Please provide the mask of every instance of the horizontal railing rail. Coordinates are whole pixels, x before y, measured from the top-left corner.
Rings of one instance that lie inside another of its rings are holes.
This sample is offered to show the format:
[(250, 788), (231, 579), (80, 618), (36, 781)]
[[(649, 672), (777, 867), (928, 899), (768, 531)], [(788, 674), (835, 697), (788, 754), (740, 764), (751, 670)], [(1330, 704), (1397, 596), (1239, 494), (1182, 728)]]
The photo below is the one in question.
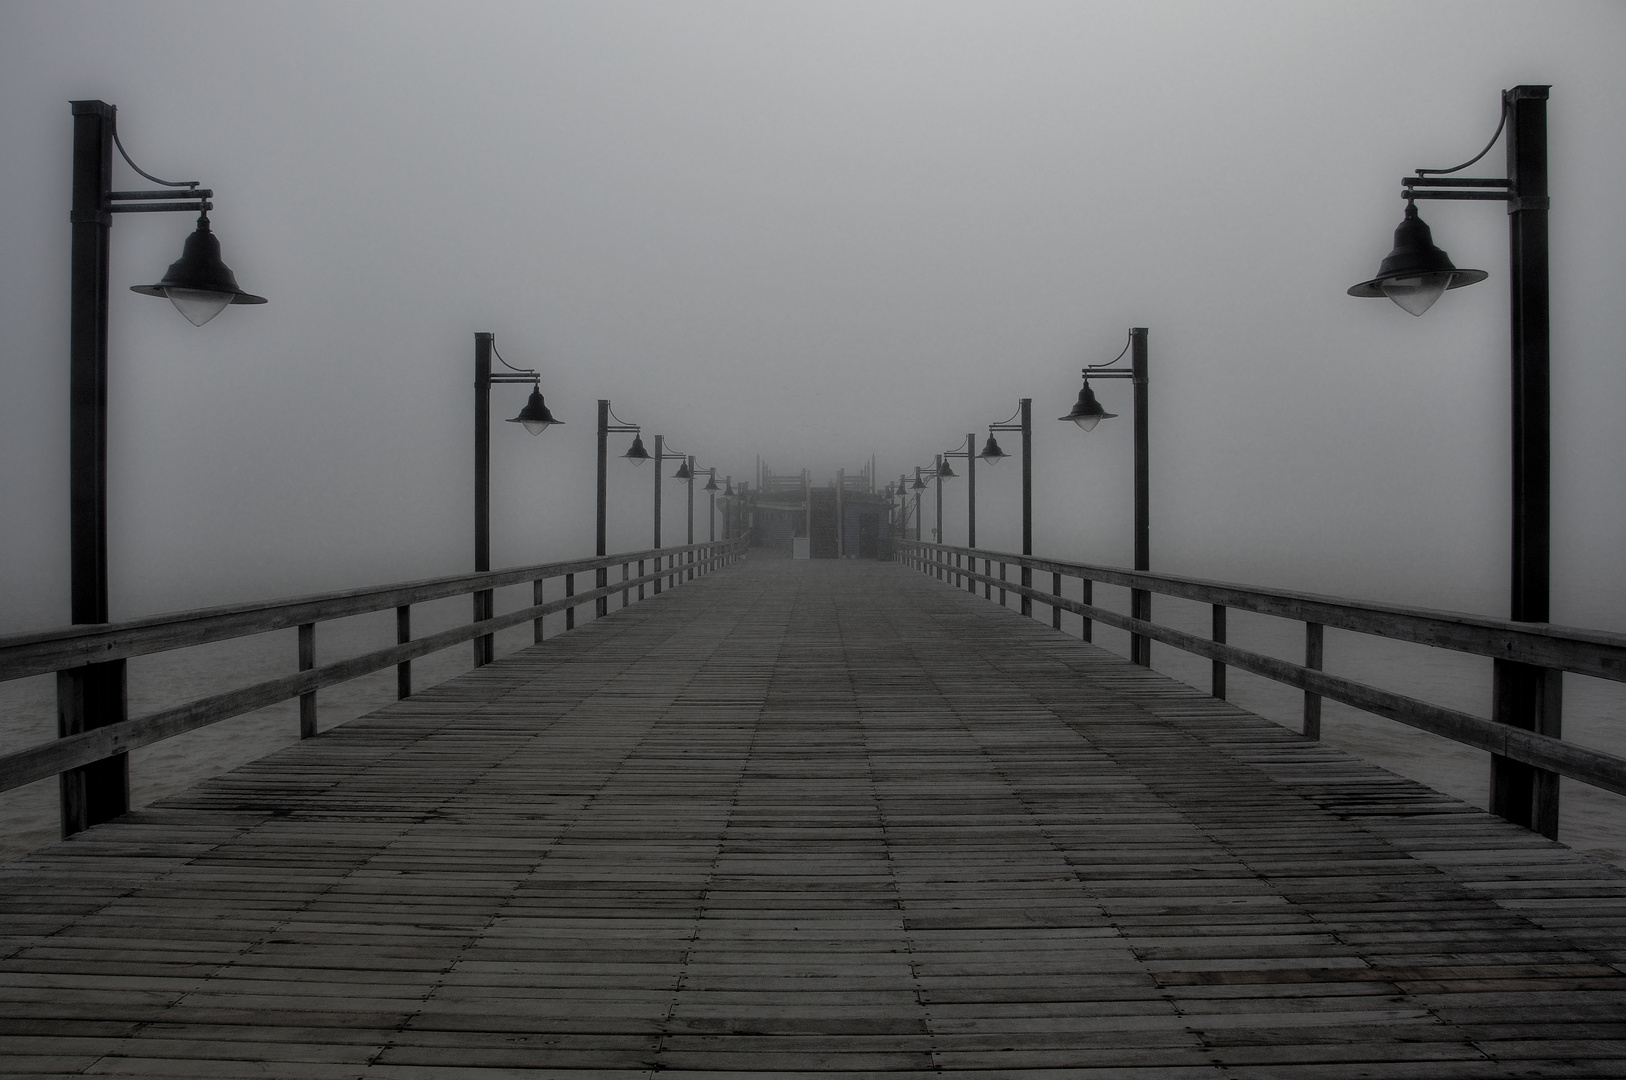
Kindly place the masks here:
[[(398, 672), (397, 697), (410, 696), (410, 661), (530, 621), (537, 641), (542, 641), (542, 618), (563, 611), (571, 629), (575, 609), (621, 593), (625, 608), (635, 588), (642, 600), (645, 586), (676, 585), (739, 558), (748, 541), (742, 538), (474, 573), (230, 607), (186, 611), (135, 620), (0, 637), (0, 681), (54, 672), (61, 676), (92, 665), (288, 628), (299, 628), (301, 671), (142, 716), (94, 728), (0, 756), (0, 792), (296, 697), (301, 699), (301, 737), (316, 734), (315, 691), (393, 666)], [(428, 601), (481, 593), (532, 582), (534, 603), (414, 639), (410, 635), (410, 606)], [(397, 613), (398, 644), (317, 667), (314, 663), (314, 626), (320, 622), (392, 609)], [(618, 567), (622, 568), (622, 580), (582, 592), (574, 590), (574, 575)], [(567, 595), (543, 602), (542, 582), (564, 577)]]
[[(1442, 737), (1626, 796), (1626, 758), (1322, 672), (1321, 629), (1329, 627), (1626, 683), (1626, 634), (1357, 601), (1333, 597), (909, 540), (894, 541), (901, 561), (930, 575), (971, 589), (982, 583), (987, 599), (996, 590), (1049, 606), (1056, 628), (1063, 610), (1082, 617), (1084, 640), (1092, 640), (1091, 624), (1098, 621), (1143, 638), (1159, 641), (1213, 661), (1213, 696), (1225, 698), (1225, 667), (1235, 667), (1305, 691), (1304, 735), (1319, 739), (1320, 701), (1325, 697)], [(1093, 604), (1092, 585), (1097, 582), (1209, 604), (1213, 609), (1214, 638), (1209, 639)], [(1306, 623), (1306, 664), (1299, 665), (1225, 643), (1225, 611), (1234, 608)], [(1053, 575), (1051, 592), (1019, 585), (1005, 577), (1009, 565)], [(1063, 577), (1082, 581), (1084, 601), (1061, 596)]]

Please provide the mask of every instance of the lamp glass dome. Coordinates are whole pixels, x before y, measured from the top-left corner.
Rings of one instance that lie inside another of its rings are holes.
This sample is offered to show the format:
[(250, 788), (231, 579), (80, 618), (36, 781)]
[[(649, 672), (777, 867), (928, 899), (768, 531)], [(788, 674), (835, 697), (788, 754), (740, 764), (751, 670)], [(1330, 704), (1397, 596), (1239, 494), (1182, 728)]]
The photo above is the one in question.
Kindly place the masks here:
[(562, 423), (551, 414), (538, 388), (533, 387), (526, 404), (517, 416), (510, 418), (507, 422), (519, 423), (532, 435), (538, 435), (552, 425)]
[(132, 286), (132, 291), (145, 295), (160, 296), (169, 299), (179, 312), (196, 326), (204, 325), (230, 304), (264, 304), (267, 299), (241, 291), (232, 272), (220, 259), (220, 247), (205, 213), (200, 215), (195, 231), (186, 240), (181, 258), (170, 265), (163, 278), (151, 286)]
[(642, 443), (641, 434), (635, 434), (634, 440), (629, 448), (622, 456), (637, 466), (648, 460), (650, 456)]
[(1118, 414), (1107, 413), (1095, 397), (1086, 379), (1073, 408), (1069, 414), (1057, 419), (1074, 422), (1083, 431), (1091, 431), (1102, 419), (1115, 418)]
[(1360, 297), (1387, 297), (1414, 316), (1419, 316), (1428, 310), (1445, 291), (1484, 280), (1488, 275), (1486, 271), (1455, 268), (1445, 251), (1434, 245), (1428, 225), (1419, 217), (1414, 202), (1408, 201), (1403, 220), (1394, 232), (1394, 247), (1381, 263), (1377, 276), (1347, 289), (1348, 295)]

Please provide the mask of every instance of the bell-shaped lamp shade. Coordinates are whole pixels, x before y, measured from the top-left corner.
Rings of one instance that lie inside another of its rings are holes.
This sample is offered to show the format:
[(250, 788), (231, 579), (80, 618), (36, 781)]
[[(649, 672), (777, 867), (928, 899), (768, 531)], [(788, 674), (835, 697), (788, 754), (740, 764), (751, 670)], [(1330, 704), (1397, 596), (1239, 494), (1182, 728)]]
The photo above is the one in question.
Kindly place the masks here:
[(994, 435), (990, 433), (984, 447), (979, 456), (988, 464), (996, 464), (1008, 455), (1003, 450), (998, 443)]
[(723, 498), (731, 499), (736, 497), (736, 493), (733, 487), (730, 479), (723, 494)]
[(221, 260), (219, 241), (212, 233), (206, 213), (198, 218), (196, 230), (186, 240), (181, 258), (171, 264), (163, 278), (152, 286), (131, 286), (139, 294), (167, 297), (180, 313), (196, 326), (204, 325), (230, 304), (265, 304), (266, 298), (244, 292), (239, 288), (232, 272)]
[(1086, 379), (1072, 410), (1069, 414), (1057, 419), (1074, 422), (1083, 431), (1090, 431), (1103, 419), (1115, 418), (1118, 414), (1107, 413), (1095, 397)]
[(914, 480), (909, 489), (919, 492), (925, 490), (927, 486), (922, 477), (920, 468), (917, 467)]
[(533, 387), (526, 404), (517, 416), (509, 418), (507, 422), (519, 423), (532, 435), (538, 435), (550, 426), (562, 423), (555, 418), (545, 404), (544, 399), (538, 388)]
[(702, 490), (709, 492), (717, 492), (719, 489), (715, 482), (715, 473), (713, 469), (707, 483)]
[(958, 474), (954, 471), (948, 458), (945, 457), (940, 460), (937, 470), (937, 475), (944, 479), (948, 479), (957, 478)]
[(1484, 280), (1488, 275), (1486, 271), (1455, 268), (1445, 251), (1434, 245), (1429, 227), (1419, 216), (1413, 203), (1408, 201), (1404, 217), (1394, 234), (1394, 247), (1381, 264), (1377, 277), (1349, 288), (1348, 295), (1360, 297), (1387, 297), (1414, 316), (1419, 316), (1428, 310), (1445, 291)]
[(650, 459), (650, 457), (641, 440), (641, 433), (635, 433), (635, 439), (629, 448), (622, 456), (637, 466)]
[(686, 480), (691, 478), (692, 474), (687, 461), (685, 459), (671, 477), (675, 479)]

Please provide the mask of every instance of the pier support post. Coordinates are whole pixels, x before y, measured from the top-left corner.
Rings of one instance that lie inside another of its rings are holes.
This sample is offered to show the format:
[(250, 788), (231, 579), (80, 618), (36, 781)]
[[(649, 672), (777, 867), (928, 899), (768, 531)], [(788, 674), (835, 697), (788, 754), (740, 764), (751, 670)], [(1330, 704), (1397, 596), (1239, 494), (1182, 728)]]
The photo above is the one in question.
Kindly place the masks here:
[[(72, 173), (70, 290), (69, 421), (71, 618), (75, 625), (106, 623), (109, 617), (107, 550), (107, 484), (108, 292), (111, 214), (109, 210), (115, 109), (103, 101), (71, 102), (74, 125)], [(124, 660), (89, 665), (57, 676), (59, 734), (64, 736), (121, 722), (127, 718), (126, 671)], [(65, 837), (123, 814), (129, 806), (128, 757), (123, 753), (60, 774), (61, 833)]]
[[(1509, 202), (1512, 402), (1512, 587), (1510, 618), (1518, 621), (1549, 622), (1550, 476), (1550, 390), (1549, 233), (1546, 86), (1522, 85), (1505, 92), (1507, 177), (1515, 197)], [(1493, 717), (1501, 723), (1555, 737), (1561, 737), (1562, 673), (1498, 659), (1494, 671)], [(1498, 815), (1555, 839), (1558, 827), (1558, 774), (1492, 755), (1490, 809)]]

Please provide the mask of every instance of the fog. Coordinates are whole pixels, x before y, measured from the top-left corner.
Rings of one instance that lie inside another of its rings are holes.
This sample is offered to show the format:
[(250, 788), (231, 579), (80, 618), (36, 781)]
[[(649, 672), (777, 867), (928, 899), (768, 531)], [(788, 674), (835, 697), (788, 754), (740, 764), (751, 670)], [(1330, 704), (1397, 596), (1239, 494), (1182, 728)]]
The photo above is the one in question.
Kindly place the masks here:
[[(810, 469), (819, 483), (877, 457), (882, 479), (913, 469), (1034, 399), (1036, 551), (1118, 565), (1131, 559), (1129, 384), (1096, 384), (1114, 420), (1087, 434), (1057, 421), (1077, 395), (1080, 366), (1112, 359), (1132, 324), (1150, 328), (1152, 567), (1175, 572), (1505, 615), (1509, 555), (1509, 372), (1506, 214), (1497, 203), (1424, 203), (1422, 213), (1458, 266), (1490, 270), (1486, 284), (1452, 292), (1422, 318), (1344, 290), (1374, 273), (1403, 211), (1397, 180), (1418, 166), (1449, 167), (1476, 154), (1495, 129), (1503, 87), (1551, 83), (1554, 621), (1626, 630), (1623, 517), (1626, 177), (1626, 7), (1615, 3), (739, 3), (363, 4), (0, 3), (0, 582), (5, 632), (68, 622), (67, 377), (71, 98), (114, 102), (123, 144), (143, 170), (214, 189), (213, 227), (243, 288), (270, 298), (194, 329), (167, 304), (128, 291), (159, 278), (193, 225), (186, 214), (118, 215), (111, 252), (109, 539), (114, 618), (460, 571), (472, 568), (473, 333), (490, 330), (509, 363), (537, 369), (559, 426), (534, 439), (510, 423), (526, 388), (493, 388), (493, 565), (575, 557), (592, 551), (596, 399), (724, 474)], [(649, 545), (651, 470), (611, 459), (610, 549)], [(978, 473), (980, 543), (1018, 545), (1016, 459)], [(964, 480), (945, 493), (946, 540), (964, 541)], [(666, 487), (666, 541), (682, 542), (684, 487)], [(1500, 144), (1471, 174), (1502, 175)], [(118, 164), (114, 188), (148, 186)]]

